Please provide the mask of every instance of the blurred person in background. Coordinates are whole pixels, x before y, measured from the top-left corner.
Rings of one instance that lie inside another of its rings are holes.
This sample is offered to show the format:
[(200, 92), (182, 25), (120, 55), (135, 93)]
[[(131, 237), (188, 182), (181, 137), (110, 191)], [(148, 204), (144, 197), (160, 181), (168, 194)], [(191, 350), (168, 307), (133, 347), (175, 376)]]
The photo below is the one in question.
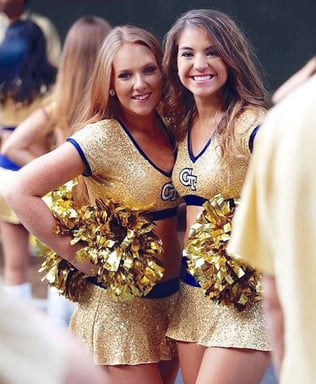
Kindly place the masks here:
[[(103, 19), (90, 14), (77, 19), (70, 28), (66, 36), (53, 92), (30, 116), (19, 125), (2, 146), (1, 153), (15, 163), (21, 167), (33, 160), (39, 154), (34, 151), (34, 145), (46, 142), (45, 149), (51, 149), (64, 142), (70, 131), (85, 95), (99, 49), (104, 39), (111, 29), (110, 23)], [(48, 315), (62, 325), (67, 325), (74, 305), (58, 293), (55, 288), (49, 286), (48, 291), (47, 309)], [(19, 282), (19, 275), (26, 276), (28, 264), (28, 254), (20, 252), (15, 259), (15, 276), (12, 277), (10, 282), (14, 285)], [(4, 263), (4, 276), (6, 276), (10, 263)]]
[(305, 65), (296, 72), (291, 76), (282, 84), (279, 87), (274, 93), (271, 101), (275, 104), (282, 100), (286, 96), (293, 90), (295, 89), (316, 73), (316, 56), (314, 56), (306, 62)]
[[(29, 20), (15, 20), (8, 26), (4, 39), (0, 46), (0, 122), (1, 148), (15, 131), (16, 127), (41, 105), (44, 100), (50, 93), (55, 82), (57, 70), (48, 60), (46, 52), (46, 42), (43, 32), (36, 24)], [(5, 288), (12, 293), (25, 298), (31, 298), (31, 285), (27, 277), (27, 267), (30, 255), (29, 248), (29, 238), (28, 233), (13, 212), (8, 207), (2, 199), (0, 205), (0, 221), (2, 253), (4, 264), (3, 276)], [(8, 169), (15, 171), (21, 167), (2, 153), (0, 159), (0, 179)], [(44, 140), (32, 143), (31, 149), (35, 157), (49, 151), (49, 140)], [(21, 269), (21, 261), (24, 265)]]
[(11, 22), (18, 19), (25, 20), (30, 20), (36, 23), (42, 30), (46, 38), (47, 42), (47, 53), (50, 61), (53, 65), (58, 66), (61, 49), (61, 43), (58, 31), (52, 22), (45, 16), (36, 13), (31, 10), (29, 6), (30, 1), (26, 0), (0, 0), (0, 44), (4, 37), (6, 29)]
[(259, 140), (243, 187), (239, 209), (236, 213), (231, 237), (228, 247), (228, 252), (261, 270), (263, 274), (263, 300), (272, 347), (273, 361), (281, 384), (315, 384), (316, 346), (315, 326), (316, 320), (316, 306), (314, 293), (316, 288), (315, 270), (316, 266), (315, 256), (316, 250), (315, 236), (316, 230), (316, 184), (315, 173), (316, 119), (315, 115), (316, 85), (316, 76), (314, 75), (287, 89), (289, 90), (268, 113), (262, 127)]
[(109, 384), (102, 370), (94, 366), (91, 360), (87, 355), (78, 341), (67, 332), (57, 327), (42, 313), (35, 311), (33, 307), (18, 299), (14, 300), (3, 290), (0, 282), (0, 357), (0, 383), (5, 384), (19, 384), (24, 383), (41, 384), (45, 383), (54, 384)]

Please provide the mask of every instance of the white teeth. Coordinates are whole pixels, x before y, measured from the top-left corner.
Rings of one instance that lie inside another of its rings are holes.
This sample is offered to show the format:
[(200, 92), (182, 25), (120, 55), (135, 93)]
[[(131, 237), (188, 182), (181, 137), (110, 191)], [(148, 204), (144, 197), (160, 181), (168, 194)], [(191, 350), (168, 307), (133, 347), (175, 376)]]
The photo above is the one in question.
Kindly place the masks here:
[(141, 95), (135, 96), (132, 98), (139, 100), (143, 100), (147, 98), (148, 96), (148, 94), (144, 94), (146, 95)]
[(205, 75), (201, 76), (193, 76), (193, 79), (197, 81), (211, 80), (210, 79), (214, 76), (210, 75)]

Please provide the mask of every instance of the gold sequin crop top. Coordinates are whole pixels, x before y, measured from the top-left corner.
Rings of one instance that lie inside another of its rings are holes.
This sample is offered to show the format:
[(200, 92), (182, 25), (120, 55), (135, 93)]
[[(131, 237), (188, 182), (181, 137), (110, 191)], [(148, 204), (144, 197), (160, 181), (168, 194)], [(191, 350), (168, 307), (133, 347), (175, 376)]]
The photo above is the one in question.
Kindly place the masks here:
[(29, 105), (24, 105), (20, 103), (16, 103), (13, 99), (8, 99), (5, 104), (0, 106), (0, 126), (5, 127), (12, 127), (14, 128), (27, 118), (33, 111), (40, 107), (43, 101), (43, 97), (38, 97)]
[(114, 119), (107, 119), (88, 125), (66, 140), (73, 144), (78, 151), (86, 167), (84, 174), (90, 200), (93, 201), (97, 198), (107, 198), (134, 209), (147, 210), (151, 212), (151, 217), (155, 220), (175, 215), (180, 199), (171, 181), (171, 172), (165, 172), (155, 165), (145, 154), (123, 124)]
[(210, 139), (198, 154), (193, 154), (190, 142), (190, 126), (184, 138), (179, 144), (177, 157), (172, 176), (173, 182), (176, 189), (186, 202), (187, 205), (195, 205), (200, 206), (207, 200), (219, 193), (225, 198), (229, 199), (234, 198), (239, 198), (243, 182), (247, 172), (253, 137), (264, 116), (264, 112), (261, 110), (257, 112), (254, 108), (247, 110), (240, 116), (236, 125), (237, 143), (238, 149), (245, 156), (235, 157), (230, 161), (227, 159), (222, 159), (218, 142), (216, 136)]

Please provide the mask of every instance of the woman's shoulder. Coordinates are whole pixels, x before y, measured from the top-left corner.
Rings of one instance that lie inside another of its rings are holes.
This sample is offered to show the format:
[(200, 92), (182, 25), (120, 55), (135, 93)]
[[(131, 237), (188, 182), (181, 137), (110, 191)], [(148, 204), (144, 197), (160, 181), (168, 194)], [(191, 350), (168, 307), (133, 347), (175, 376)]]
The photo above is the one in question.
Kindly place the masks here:
[(240, 127), (240, 128), (244, 127), (246, 129), (252, 129), (262, 124), (263, 121), (266, 115), (267, 111), (265, 108), (257, 106), (248, 106), (244, 108), (240, 114), (237, 119), (237, 123)]
[(91, 131), (91, 130), (104, 132), (111, 129), (115, 128), (115, 127), (119, 126), (119, 122), (115, 119), (104, 119), (94, 122), (90, 122), (85, 125), (80, 129), (77, 131), (79, 132), (87, 130)]
[(267, 112), (265, 108), (254, 106), (246, 106), (240, 114), (237, 119), (235, 127), (236, 127), (236, 140), (238, 148), (244, 153), (252, 152), (253, 148), (253, 143), (256, 135), (260, 127), (263, 122)]
[(90, 141), (88, 142), (100, 140), (102, 138), (106, 138), (111, 132), (119, 126), (119, 122), (115, 119), (104, 119), (94, 122), (89, 122), (80, 128), (72, 135), (76, 140), (80, 139), (82, 141)]

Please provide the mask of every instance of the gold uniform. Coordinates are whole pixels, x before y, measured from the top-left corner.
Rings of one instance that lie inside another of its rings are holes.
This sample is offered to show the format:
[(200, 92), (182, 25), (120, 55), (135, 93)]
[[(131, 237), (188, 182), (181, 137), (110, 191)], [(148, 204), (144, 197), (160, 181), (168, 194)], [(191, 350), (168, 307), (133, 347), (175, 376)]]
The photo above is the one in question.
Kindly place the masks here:
[[(175, 353), (174, 342), (165, 336), (171, 314), (177, 295), (178, 286), (167, 280), (166, 284), (171, 286), (167, 293), (159, 294), (155, 297), (136, 298), (125, 302), (115, 302), (111, 300), (104, 289), (95, 285), (89, 285), (86, 293), (84, 302), (80, 302), (70, 321), (70, 330), (79, 337), (93, 357), (96, 364), (105, 365), (115, 365), (124, 364), (133, 365), (171, 359)], [(155, 166), (137, 144), (123, 124), (112, 118), (88, 125), (68, 139), (77, 149), (86, 166), (85, 179), (90, 202), (94, 202), (96, 198), (108, 198), (132, 208), (150, 210), (154, 220), (174, 215), (180, 200), (171, 182), (171, 174), (164, 171)], [(161, 284), (157, 284), (158, 292)]]

